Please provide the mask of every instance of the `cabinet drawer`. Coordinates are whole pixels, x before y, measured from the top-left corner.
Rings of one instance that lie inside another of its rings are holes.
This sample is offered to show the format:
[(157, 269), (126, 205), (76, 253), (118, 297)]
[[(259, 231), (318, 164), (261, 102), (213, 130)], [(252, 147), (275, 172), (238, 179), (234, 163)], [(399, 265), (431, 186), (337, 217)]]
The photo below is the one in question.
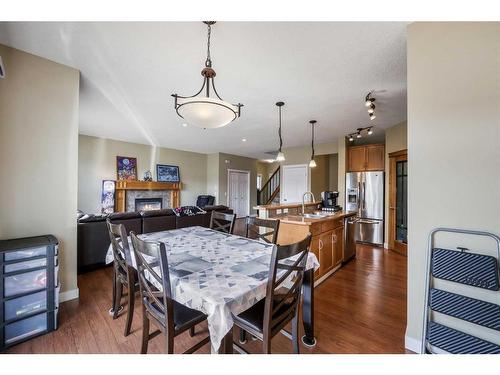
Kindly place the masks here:
[(33, 271), (4, 277), (4, 296), (7, 297), (29, 292), (44, 288), (47, 286), (47, 269), (40, 269), (42, 270)]
[(45, 267), (47, 264), (47, 258), (39, 258), (41, 259), (26, 260), (28, 261), (18, 262), (4, 265), (4, 273), (17, 272), (15, 271), (27, 270), (41, 267)]
[(329, 220), (322, 223), (321, 224), (321, 233), (323, 233), (334, 229), (343, 225), (343, 219), (336, 219), (334, 220)]
[(5, 311), (5, 320), (9, 320), (22, 317), (29, 314), (30, 314), (47, 309), (47, 291), (46, 290), (21, 297), (5, 301), (4, 303)]
[(41, 246), (43, 247), (38, 247), (20, 250), (18, 251), (14, 251), (6, 252), (4, 256), (4, 260), (7, 261), (11, 261), (15, 260), (31, 258), (41, 256), (46, 256), (47, 254), (48, 247), (46, 246)]
[[(48, 312), (8, 324), (4, 328), (4, 336), (5, 344), (10, 345), (28, 338), (55, 328), (56, 324), (57, 309), (56, 312)], [(48, 321), (54, 317), (54, 321)]]

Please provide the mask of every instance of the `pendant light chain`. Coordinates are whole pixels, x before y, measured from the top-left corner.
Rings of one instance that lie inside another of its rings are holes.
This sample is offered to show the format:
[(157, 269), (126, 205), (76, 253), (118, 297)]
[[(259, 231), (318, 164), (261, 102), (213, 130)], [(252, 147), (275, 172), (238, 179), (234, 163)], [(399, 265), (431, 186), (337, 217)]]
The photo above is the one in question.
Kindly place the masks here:
[(207, 24), (207, 58), (205, 64), (206, 67), (212, 67), (212, 64), (210, 52), (211, 33), (211, 25), (209, 24)]
[(312, 123), (312, 155), (311, 159), (314, 159), (315, 154), (314, 145), (314, 123)]
[(279, 148), (279, 152), (283, 151), (282, 150), (282, 140), (281, 125), (282, 121), (281, 106), (279, 106), (279, 132), (278, 130), (279, 136), (280, 145)]

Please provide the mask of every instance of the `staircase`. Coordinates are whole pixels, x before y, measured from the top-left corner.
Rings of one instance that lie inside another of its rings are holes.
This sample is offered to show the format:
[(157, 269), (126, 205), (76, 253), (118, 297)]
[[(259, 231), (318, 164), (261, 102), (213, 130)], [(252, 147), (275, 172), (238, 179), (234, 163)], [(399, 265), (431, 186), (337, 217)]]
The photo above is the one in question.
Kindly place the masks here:
[(279, 202), (280, 180), (280, 167), (279, 166), (269, 179), (260, 190), (257, 188), (257, 205), (266, 205), (276, 201), (277, 199)]

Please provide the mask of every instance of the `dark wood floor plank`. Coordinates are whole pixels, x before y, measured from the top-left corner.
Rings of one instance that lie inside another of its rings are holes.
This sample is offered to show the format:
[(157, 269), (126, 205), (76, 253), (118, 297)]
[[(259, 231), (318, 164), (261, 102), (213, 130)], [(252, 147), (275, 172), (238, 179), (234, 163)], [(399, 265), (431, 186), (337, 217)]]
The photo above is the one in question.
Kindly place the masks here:
[[(406, 257), (380, 248), (357, 245), (357, 257), (315, 289), (315, 332), (317, 343), (315, 348), (300, 347), (301, 354), (326, 353), (404, 353), (404, 335), (406, 323)], [(78, 276), (80, 299), (60, 304), (59, 330), (7, 349), (7, 353), (139, 353), (141, 340), (142, 311), (139, 298), (136, 299), (132, 332), (127, 338), (123, 336), (126, 314), (127, 295), (123, 299), (124, 310), (115, 321), (108, 313), (112, 294), (111, 288), (112, 272), (111, 267)], [(198, 327), (194, 339), (186, 332), (176, 338), (174, 352), (180, 353), (208, 335), (208, 328), (205, 322)], [(272, 341), (272, 353), (292, 353), (292, 343), (279, 333)], [(148, 353), (164, 353), (164, 337), (160, 335), (150, 341)], [(262, 347), (259, 341), (248, 340), (245, 349), (252, 353), (260, 353)], [(196, 353), (210, 353), (210, 345), (206, 344)], [(238, 330), (234, 330), (235, 340), (238, 340)], [(236, 230), (243, 230), (241, 225)], [(301, 326), (300, 335), (304, 334)]]

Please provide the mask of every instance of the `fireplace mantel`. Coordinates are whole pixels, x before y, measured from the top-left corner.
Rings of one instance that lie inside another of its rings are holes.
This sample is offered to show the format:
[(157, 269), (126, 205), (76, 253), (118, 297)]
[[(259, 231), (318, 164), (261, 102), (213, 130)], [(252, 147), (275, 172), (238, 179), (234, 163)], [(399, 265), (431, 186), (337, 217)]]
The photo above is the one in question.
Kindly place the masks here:
[(150, 181), (132, 181), (118, 180), (116, 183), (116, 189), (115, 211), (118, 212), (126, 212), (126, 190), (166, 190), (171, 192), (170, 200), (172, 207), (176, 207), (180, 206), (180, 197), (181, 183), (156, 182)]

